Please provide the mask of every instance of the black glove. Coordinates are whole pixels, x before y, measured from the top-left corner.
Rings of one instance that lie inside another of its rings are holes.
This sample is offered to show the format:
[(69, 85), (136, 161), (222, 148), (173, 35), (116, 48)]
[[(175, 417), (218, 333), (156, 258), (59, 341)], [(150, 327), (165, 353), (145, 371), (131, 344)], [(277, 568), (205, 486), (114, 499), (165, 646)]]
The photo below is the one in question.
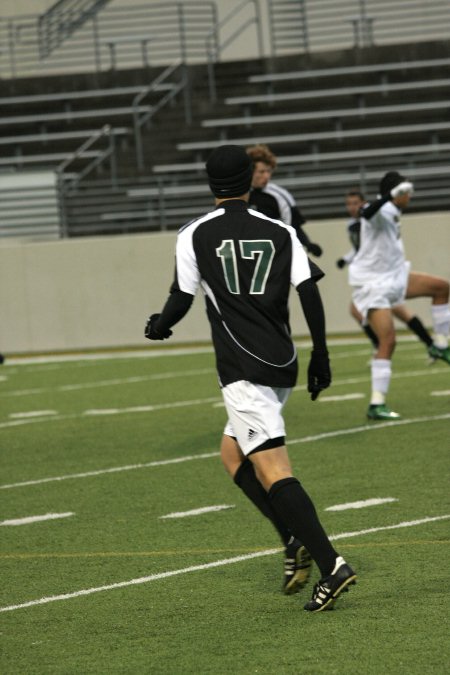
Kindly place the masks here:
[(172, 331), (169, 328), (165, 331), (161, 332), (155, 328), (155, 324), (158, 320), (161, 315), (159, 314), (152, 314), (147, 321), (145, 328), (145, 337), (151, 340), (163, 340), (168, 338), (172, 335)]
[(336, 262), (337, 267), (340, 269), (344, 268), (346, 264), (346, 262), (344, 258), (339, 258)]
[(315, 243), (309, 242), (307, 247), (307, 251), (313, 255), (319, 258), (322, 254), (322, 249), (319, 245)]
[(322, 390), (329, 387), (331, 383), (331, 373), (329, 360), (327, 351), (313, 350), (308, 368), (308, 391), (311, 395), (311, 399), (312, 401), (316, 400)]

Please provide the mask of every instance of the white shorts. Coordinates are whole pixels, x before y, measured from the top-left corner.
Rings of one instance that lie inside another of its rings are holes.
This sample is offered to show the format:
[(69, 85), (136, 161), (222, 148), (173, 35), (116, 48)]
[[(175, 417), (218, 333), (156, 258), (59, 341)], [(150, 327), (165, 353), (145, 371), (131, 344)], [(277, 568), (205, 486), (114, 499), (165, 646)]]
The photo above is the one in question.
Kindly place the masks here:
[(410, 262), (405, 262), (402, 269), (388, 277), (384, 276), (359, 286), (354, 286), (353, 289), (352, 299), (354, 304), (363, 317), (363, 324), (367, 323), (369, 309), (388, 308), (401, 304), (405, 301), (410, 267)]
[(229, 418), (224, 430), (224, 435), (235, 437), (243, 453), (247, 455), (265, 444), (272, 439), (282, 439), (277, 445), (284, 444), (285, 427), (282, 415), (282, 410), (292, 390), (291, 388), (275, 388), (251, 383), (245, 380), (241, 380), (226, 386), (222, 389), (222, 393)]

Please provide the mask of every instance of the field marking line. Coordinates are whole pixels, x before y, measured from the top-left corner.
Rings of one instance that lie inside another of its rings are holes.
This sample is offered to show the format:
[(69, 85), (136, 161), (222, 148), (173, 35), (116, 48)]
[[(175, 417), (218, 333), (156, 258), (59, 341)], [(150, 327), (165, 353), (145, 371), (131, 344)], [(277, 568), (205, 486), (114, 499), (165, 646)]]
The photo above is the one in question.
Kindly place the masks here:
[(188, 517), (200, 515), (207, 513), (215, 512), (235, 508), (235, 505), (229, 505), (221, 504), (223, 505), (218, 505), (198, 508), (182, 512), (173, 512), (165, 515), (159, 516), (159, 519), (171, 519)]
[[(50, 596), (0, 608), (0, 612), (13, 611), (19, 609), (90, 595), (95, 593), (149, 583), (150, 582), (198, 571), (202, 571), (276, 554), (283, 549), (275, 548), (238, 556), (170, 571), (155, 574), (102, 586), (90, 588), (63, 594)], [(346, 538), (350, 538), (383, 531), (409, 527), (442, 520), (450, 518), (450, 514), (428, 517), (411, 521), (406, 521), (393, 525), (370, 528), (363, 530), (337, 534), (330, 537), (331, 541)]]
[(450, 390), (443, 390), (439, 391), (434, 391), (429, 394), (432, 396), (450, 396)]
[(194, 399), (170, 403), (136, 406), (124, 408), (96, 409), (90, 409), (86, 410), (81, 414), (83, 416), (111, 415), (133, 413), (150, 412), (181, 407), (185, 407), (219, 402), (221, 400), (216, 396), (204, 399)]
[[(60, 553), (22, 553), (0, 554), (0, 560), (13, 559), (20, 560), (43, 559), (99, 558), (147, 557), (179, 556), (188, 555), (227, 553), (240, 553), (244, 554), (249, 552), (248, 546), (246, 549), (233, 547), (235, 548), (207, 549), (179, 549), (175, 550), (108, 552)], [(345, 543), (346, 548), (369, 548), (398, 547), (416, 545), (421, 545), (425, 546), (434, 545), (450, 545), (450, 539), (408, 539), (400, 541), (385, 541), (374, 543), (368, 542), (359, 544), (353, 543)], [(258, 552), (265, 549), (252, 547), (254, 552)]]
[(57, 519), (66, 518), (74, 515), (74, 512), (67, 512), (63, 513), (49, 513), (41, 515), (32, 516), (15, 519), (5, 520), (0, 522), (0, 526), (18, 526), (38, 522)]
[(344, 503), (331, 506), (324, 509), (326, 511), (342, 511), (352, 509), (359, 509), (398, 501), (400, 501), (396, 498), (387, 497), (389, 498), (370, 498), (365, 500), (361, 500), (353, 502)]
[[(209, 344), (204, 346), (174, 348), (169, 345), (165, 348), (148, 347), (141, 349), (126, 349), (122, 351), (110, 352), (96, 352), (72, 354), (50, 354), (38, 356), (8, 357), (4, 365), (5, 368), (20, 365), (49, 364), (67, 362), (144, 358), (153, 358), (191, 355), (207, 353), (213, 353), (213, 346)], [(370, 347), (367, 337), (354, 335), (354, 337), (331, 338), (327, 340), (328, 345), (333, 346), (366, 345)], [(419, 345), (415, 336), (407, 334), (397, 336), (397, 342), (403, 343), (414, 342), (415, 346)], [(309, 338), (302, 339), (297, 337), (294, 341), (296, 346), (309, 349), (312, 345)]]
[(191, 455), (164, 460), (157, 460), (145, 463), (141, 463), (91, 471), (73, 474), (68, 474), (60, 476), (27, 481), (8, 485), (0, 485), (0, 489), (6, 489), (52, 482), (73, 479), (85, 478), (95, 476), (133, 470), (181, 463), (194, 460), (205, 459), (220, 456), (218, 451), (210, 453), (205, 453), (197, 455)]
[[(24, 419), (16, 420), (0, 423), (0, 429), (32, 423), (64, 420), (78, 418), (89, 417), (92, 415), (110, 415), (124, 413), (131, 414), (143, 412), (150, 412), (177, 407), (181, 407), (193, 405), (203, 405), (211, 402), (213, 406), (223, 400), (219, 397), (211, 397), (206, 399), (197, 399), (189, 401), (180, 401), (171, 403), (150, 405), (146, 406), (137, 406), (130, 408), (124, 408), (96, 409), (92, 411), (55, 416), (40, 417), (35, 419)], [(342, 379), (333, 382), (333, 386), (344, 386), (350, 384), (359, 384), (371, 381), (369, 373), (367, 376)], [(415, 377), (425, 375), (433, 375), (439, 372), (438, 369), (433, 370), (427, 369), (428, 370), (412, 371), (405, 373), (393, 374), (392, 378), (400, 379), (406, 377)], [(293, 387), (293, 392), (306, 391), (306, 384)]]
[(53, 387), (45, 387), (29, 389), (15, 390), (8, 392), (0, 392), (0, 396), (18, 396), (39, 394), (49, 392), (66, 392), (103, 387), (127, 384), (139, 383), (149, 381), (172, 379), (178, 377), (188, 377), (214, 373), (216, 368), (200, 368), (182, 371), (171, 371), (139, 376), (132, 376), (125, 378), (115, 378), (107, 380), (99, 380), (92, 382), (60, 385)]
[(365, 398), (366, 394), (362, 393), (353, 393), (349, 394), (339, 395), (327, 396), (325, 395), (318, 398), (317, 400), (322, 403), (331, 402), (338, 402), (343, 401), (360, 399)]
[(288, 440), (287, 445), (310, 442), (335, 437), (368, 431), (374, 431), (386, 428), (426, 422), (450, 419), (450, 413), (447, 413), (439, 415), (389, 421), (385, 422), (379, 422), (375, 421), (374, 423), (346, 429), (329, 432), (325, 432), (317, 435), (304, 437), (297, 439)]
[[(149, 462), (108, 468), (85, 472), (31, 480), (9, 484), (0, 485), (0, 489), (9, 489), (65, 480), (82, 478), (126, 471), (180, 463), (188, 461), (218, 457), (221, 453), (217, 452), (205, 453), (163, 460), (158, 460)], [(390, 427), (400, 426), (417, 423), (438, 421), (450, 419), (450, 413), (445, 414), (400, 420), (396, 420), (389, 422), (375, 422), (367, 425), (318, 434), (314, 436), (309, 436), (287, 441), (287, 445), (319, 441), (325, 438), (329, 438), (368, 431), (373, 431)]]
[(38, 411), (20, 412), (10, 414), (9, 417), (13, 419), (26, 419), (30, 418), (48, 416), (52, 415), (56, 415), (59, 413), (54, 410), (42, 410)]

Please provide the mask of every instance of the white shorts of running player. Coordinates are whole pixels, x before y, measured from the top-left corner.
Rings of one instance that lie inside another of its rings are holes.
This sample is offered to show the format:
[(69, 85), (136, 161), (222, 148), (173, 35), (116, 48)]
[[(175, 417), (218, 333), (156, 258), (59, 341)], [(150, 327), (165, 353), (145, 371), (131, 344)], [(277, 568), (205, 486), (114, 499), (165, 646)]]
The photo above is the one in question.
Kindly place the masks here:
[(363, 324), (367, 324), (368, 313), (370, 309), (389, 308), (404, 303), (407, 290), (410, 267), (410, 262), (405, 262), (402, 269), (390, 275), (386, 275), (377, 278), (360, 286), (353, 286), (353, 290), (352, 299), (354, 304), (363, 317)]
[(242, 379), (223, 387), (222, 393), (229, 419), (224, 430), (225, 435), (235, 437), (242, 451), (246, 456), (270, 439), (274, 439), (285, 436), (285, 427), (282, 415), (282, 410), (292, 390), (291, 388), (275, 388), (251, 383)]

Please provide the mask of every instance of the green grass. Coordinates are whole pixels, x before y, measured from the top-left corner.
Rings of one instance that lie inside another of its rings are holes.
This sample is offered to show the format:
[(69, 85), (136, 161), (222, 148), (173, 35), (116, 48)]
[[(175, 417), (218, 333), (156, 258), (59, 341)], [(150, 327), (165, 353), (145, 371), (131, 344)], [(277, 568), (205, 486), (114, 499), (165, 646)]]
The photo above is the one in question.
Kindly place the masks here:
[[(11, 485), (50, 478), (67, 478), (1, 489), (1, 521), (49, 513), (74, 512), (71, 517), (1, 529), (1, 608), (280, 547), (277, 535), (223, 472), (217, 452), (224, 420), (211, 352), (177, 355), (169, 352), (153, 359), (119, 355), (103, 360), (32, 364), (7, 364), (0, 370), (0, 407), (1, 485)], [(310, 616), (301, 608), (311, 592), (311, 584), (298, 596), (286, 597), (280, 593), (282, 553), (1, 613), (1, 673), (261, 673), (350, 674), (445, 673), (448, 661), (446, 570), (448, 564), (449, 520), (439, 520), (405, 528), (384, 530), (340, 539), (335, 544), (358, 572), (358, 584), (340, 599), (334, 611)], [(450, 514), (448, 484), (449, 395), (431, 396), (434, 391), (449, 391), (449, 368), (443, 362), (429, 367), (421, 344), (404, 342), (397, 347), (389, 403), (405, 420), (430, 419), (386, 427), (365, 421), (370, 383), (369, 346), (341, 344), (332, 348), (333, 386), (312, 404), (303, 388), (308, 350), (302, 349), (299, 385), (286, 407), (289, 450), (294, 470), (313, 498), (328, 533), (335, 535)], [(373, 497), (394, 497), (399, 501), (358, 510), (326, 511), (327, 506)], [(75, 478), (70, 475), (199, 455), (214, 452), (212, 457)], [(219, 504), (234, 505), (231, 509), (188, 518), (160, 520), (160, 515)], [(98, 415), (86, 414), (88, 410), (122, 409), (153, 405), (154, 411)], [(371, 429), (301, 442), (302, 438), (367, 426)], [(10, 415), (52, 410), (57, 414), (32, 421)], [(322, 402), (321, 397), (364, 393), (363, 399)]]

